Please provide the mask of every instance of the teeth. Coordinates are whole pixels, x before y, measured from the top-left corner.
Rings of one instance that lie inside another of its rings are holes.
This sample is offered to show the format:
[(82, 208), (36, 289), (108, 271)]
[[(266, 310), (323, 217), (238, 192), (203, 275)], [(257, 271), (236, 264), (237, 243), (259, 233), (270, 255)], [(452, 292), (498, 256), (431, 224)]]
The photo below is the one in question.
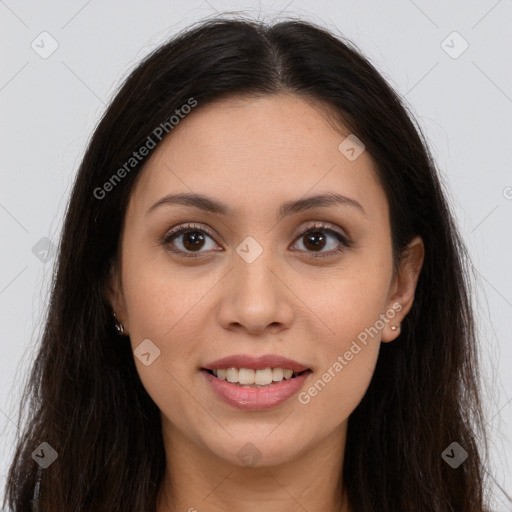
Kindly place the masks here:
[(255, 370), (251, 369), (242, 368), (238, 370), (238, 382), (243, 385), (247, 385), (254, 384), (255, 382)]
[(272, 383), (273, 381), (273, 373), (272, 369), (268, 368), (264, 369), (260, 369), (255, 371), (254, 383), (258, 385), (268, 385)]
[(253, 386), (260, 387), (267, 386), (274, 382), (280, 382), (284, 379), (287, 380), (297, 373), (290, 369), (276, 368), (268, 368), (255, 370), (246, 368), (231, 368), (213, 370), (212, 371), (214, 375), (221, 380), (226, 380), (231, 383), (235, 383), (244, 386)]
[(238, 373), (239, 373), (237, 368), (229, 368), (226, 370), (227, 376), (227, 381), (233, 383), (237, 383), (238, 381)]
[(284, 374), (284, 370), (281, 368), (274, 368), (272, 371), (272, 380), (278, 382), (282, 380), (283, 380)]

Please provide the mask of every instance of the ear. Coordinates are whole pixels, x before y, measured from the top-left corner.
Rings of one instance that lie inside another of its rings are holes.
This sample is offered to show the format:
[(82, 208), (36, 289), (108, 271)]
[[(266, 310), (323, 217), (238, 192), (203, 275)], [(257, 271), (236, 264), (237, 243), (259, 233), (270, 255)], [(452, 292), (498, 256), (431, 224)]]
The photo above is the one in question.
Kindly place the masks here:
[[(403, 320), (412, 307), (417, 283), (424, 259), (424, 245), (421, 237), (416, 236), (407, 246), (402, 253), (398, 271), (393, 279), (390, 291), (390, 297), (386, 311), (396, 311), (395, 315), (385, 326), (382, 332), (382, 342), (388, 342), (392, 341), (400, 335), (400, 325)], [(397, 326), (396, 330), (392, 330), (392, 326)]]
[(110, 305), (113, 313), (115, 313), (117, 321), (123, 325), (125, 334), (128, 334), (128, 320), (121, 280), (120, 272), (118, 266), (115, 262), (112, 262), (110, 266), (109, 275), (104, 290), (104, 295), (107, 301)]

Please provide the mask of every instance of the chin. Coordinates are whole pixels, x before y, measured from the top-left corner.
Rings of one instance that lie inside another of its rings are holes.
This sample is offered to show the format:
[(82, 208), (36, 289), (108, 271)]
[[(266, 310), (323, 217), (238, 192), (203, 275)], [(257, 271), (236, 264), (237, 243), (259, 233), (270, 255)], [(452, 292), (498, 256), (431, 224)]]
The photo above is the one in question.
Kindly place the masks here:
[(210, 445), (210, 450), (218, 457), (229, 463), (242, 467), (260, 467), (275, 466), (286, 463), (300, 455), (302, 445), (299, 431), (295, 434), (287, 432), (285, 437), (276, 435), (272, 431), (277, 425), (270, 427), (266, 424), (266, 428), (258, 432), (253, 429), (250, 433), (246, 430), (238, 433), (228, 430), (233, 436), (226, 435), (225, 443)]

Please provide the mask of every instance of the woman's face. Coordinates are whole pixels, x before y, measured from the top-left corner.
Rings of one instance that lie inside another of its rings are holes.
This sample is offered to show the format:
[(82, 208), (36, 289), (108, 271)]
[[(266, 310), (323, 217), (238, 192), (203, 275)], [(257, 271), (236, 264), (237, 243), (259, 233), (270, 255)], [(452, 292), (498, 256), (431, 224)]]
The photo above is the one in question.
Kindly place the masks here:
[[(400, 334), (390, 327), (399, 324), (410, 308), (422, 257), (421, 240), (416, 240), (402, 271), (394, 276), (388, 206), (367, 152), (327, 123), (321, 109), (293, 95), (278, 95), (255, 99), (233, 98), (198, 107), (175, 127), (169, 137), (155, 150), (130, 198), (122, 239), (122, 259), (113, 297), (114, 310), (129, 334), (140, 379), (162, 414), (164, 438), (176, 440), (200, 454), (240, 465), (271, 465), (288, 461), (345, 434), (348, 419), (368, 388), (377, 360), (381, 341), (391, 341)], [(175, 202), (165, 196), (178, 194), (199, 195), (206, 199)], [(188, 226), (189, 231), (169, 237), (171, 229)], [(304, 373), (289, 379), (289, 369)]]

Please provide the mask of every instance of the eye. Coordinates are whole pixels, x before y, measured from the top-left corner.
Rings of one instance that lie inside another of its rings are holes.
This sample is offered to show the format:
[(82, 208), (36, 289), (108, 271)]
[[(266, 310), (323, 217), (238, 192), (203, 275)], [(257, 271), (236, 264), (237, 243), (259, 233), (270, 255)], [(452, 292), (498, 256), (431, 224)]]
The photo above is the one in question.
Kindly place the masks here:
[[(299, 241), (301, 241), (307, 252), (312, 251), (319, 254), (313, 254), (313, 257), (323, 257), (332, 256), (339, 253), (352, 246), (352, 242), (344, 235), (331, 227), (331, 224), (322, 223), (318, 223), (312, 226), (308, 226), (301, 230), (298, 236)], [(334, 244), (330, 245), (335, 247), (329, 251), (320, 252), (329, 243), (325, 242), (330, 238), (335, 239)], [(305, 244), (303, 241), (305, 238)]]
[(212, 235), (204, 227), (191, 224), (187, 224), (173, 228), (166, 236), (163, 241), (164, 245), (176, 246), (172, 242), (181, 238), (184, 239), (178, 243), (182, 248), (169, 248), (173, 252), (180, 253), (186, 257), (197, 257), (193, 254), (187, 253), (187, 251), (198, 252), (205, 244), (205, 237), (213, 239)]
[[(339, 253), (352, 246), (352, 242), (344, 235), (331, 227), (333, 225), (326, 223), (317, 223), (312, 226), (310, 225), (300, 231), (297, 237), (299, 241), (306, 240), (302, 244), (305, 248), (305, 252), (313, 253), (312, 257), (321, 257), (332, 256)], [(183, 256), (193, 258), (199, 256), (195, 253), (207, 252), (202, 250), (205, 246), (205, 240), (208, 238), (213, 241), (213, 236), (208, 229), (201, 225), (191, 224), (177, 226), (169, 231), (162, 242), (171, 252), (178, 253)], [(329, 238), (335, 242), (330, 244), (335, 247), (327, 251), (322, 251), (328, 243)], [(215, 243), (210, 250), (218, 252), (220, 250), (215, 248)]]

